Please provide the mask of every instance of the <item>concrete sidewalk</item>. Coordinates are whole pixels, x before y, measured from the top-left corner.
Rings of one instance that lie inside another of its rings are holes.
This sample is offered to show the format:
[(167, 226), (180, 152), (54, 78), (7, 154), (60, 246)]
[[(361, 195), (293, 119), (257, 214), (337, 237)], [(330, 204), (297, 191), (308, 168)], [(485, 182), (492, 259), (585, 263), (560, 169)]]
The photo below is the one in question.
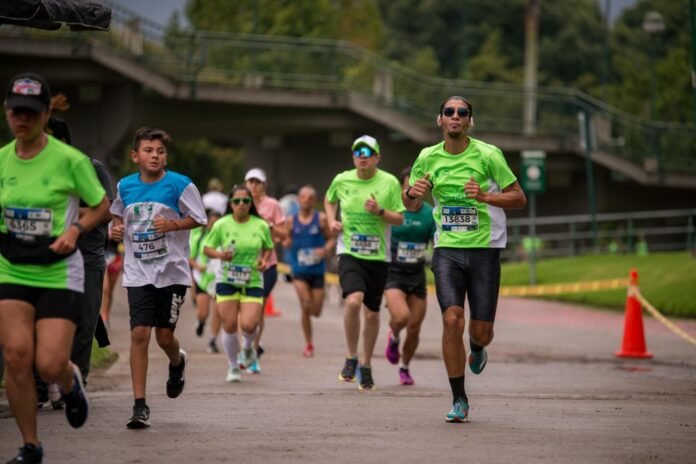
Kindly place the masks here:
[[(205, 353), (207, 339), (194, 336), (194, 310), (187, 300), (177, 333), (190, 356), (186, 390), (176, 401), (165, 396), (167, 361), (152, 340), (148, 391), (152, 428), (142, 431), (126, 430), (125, 423), (131, 413), (132, 399), (128, 361), (129, 333), (124, 293), (117, 295), (112, 323), (113, 348), (121, 359), (107, 371), (90, 378), (91, 417), (83, 429), (70, 429), (62, 412), (42, 411), (39, 415), (40, 435), (46, 449), (46, 462), (57, 463), (187, 463), (191, 462), (376, 463), (395, 462), (546, 463), (689, 462), (696, 452), (696, 349), (651, 320), (645, 319), (648, 348), (656, 356), (650, 361), (617, 360), (613, 355), (622, 341), (623, 315), (544, 301), (516, 299), (501, 299), (488, 368), (478, 377), (467, 372), (467, 392), (471, 401), (470, 424), (448, 425), (443, 419), (451, 404), (449, 385), (440, 352), (441, 321), (439, 309), (431, 296), (417, 356), (410, 366), (417, 385), (410, 387), (399, 386), (397, 369), (384, 359), (388, 315), (385, 309), (373, 367), (377, 391), (360, 393), (356, 384), (340, 383), (337, 378), (345, 356), (342, 315), (335, 289), (329, 297), (322, 318), (315, 322), (316, 356), (310, 360), (301, 357), (303, 343), (296, 300), (291, 286), (281, 281), (273, 294), (283, 317), (268, 319), (263, 343), (268, 352), (262, 359), (262, 375), (245, 375), (241, 384), (226, 384), (226, 356)], [(0, 418), (0, 459), (12, 457), (21, 441), (12, 418)], [(678, 322), (688, 332), (696, 335), (696, 322)]]

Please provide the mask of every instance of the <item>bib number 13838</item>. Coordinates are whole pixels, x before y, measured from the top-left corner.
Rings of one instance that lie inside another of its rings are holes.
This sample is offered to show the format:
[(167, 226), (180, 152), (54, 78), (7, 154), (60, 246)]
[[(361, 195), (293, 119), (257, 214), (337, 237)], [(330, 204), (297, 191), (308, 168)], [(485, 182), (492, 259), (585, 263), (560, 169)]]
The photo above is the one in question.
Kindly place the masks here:
[(443, 206), (441, 218), (443, 231), (458, 232), (462, 232), (478, 230), (479, 220), (477, 208), (473, 207)]

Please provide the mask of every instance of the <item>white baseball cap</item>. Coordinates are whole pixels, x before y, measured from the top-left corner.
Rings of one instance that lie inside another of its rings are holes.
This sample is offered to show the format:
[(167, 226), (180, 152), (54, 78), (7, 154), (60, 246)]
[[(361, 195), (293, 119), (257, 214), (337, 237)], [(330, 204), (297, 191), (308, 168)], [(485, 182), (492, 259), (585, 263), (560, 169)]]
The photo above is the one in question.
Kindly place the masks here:
[(245, 181), (252, 179), (256, 179), (262, 182), (262, 183), (266, 183), (267, 179), (265, 172), (262, 169), (258, 168), (252, 168), (246, 173), (245, 177)]
[(352, 145), (352, 150), (354, 150), (360, 146), (364, 145), (370, 148), (375, 151), (379, 156), (380, 152), (380, 148), (378, 143), (375, 138), (368, 135), (363, 135), (355, 140)]

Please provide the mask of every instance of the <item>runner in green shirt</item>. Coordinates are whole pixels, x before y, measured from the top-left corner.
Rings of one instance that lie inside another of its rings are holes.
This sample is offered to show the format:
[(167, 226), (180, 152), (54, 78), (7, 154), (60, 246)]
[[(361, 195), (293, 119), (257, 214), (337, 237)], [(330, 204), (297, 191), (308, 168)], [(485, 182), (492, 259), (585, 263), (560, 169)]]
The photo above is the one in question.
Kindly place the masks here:
[(422, 150), (413, 166), (408, 187), (402, 197), (407, 207), (412, 208), (428, 190), (432, 190), (435, 206), (433, 213), (437, 228), (434, 240), (433, 268), (437, 296), (443, 316), (443, 355), (453, 395), (453, 407), (446, 417), (447, 422), (464, 422), (468, 420), (469, 405), (464, 386), (464, 371), (466, 359), (463, 337), (465, 322), (464, 300), (468, 294), (470, 311), (469, 333), (471, 352), (468, 362), (473, 373), (478, 374), (484, 369), (488, 357), (484, 347), (491, 343), (500, 281), (500, 250), (506, 246), (506, 229), (504, 209), (518, 209), (526, 206), (526, 197), (498, 148), (468, 136), (467, 131), (473, 123), (472, 105), (462, 97), (454, 96), (442, 102), (436, 123), (442, 130), (444, 141)]
[[(37, 397), (32, 369), (34, 365), (45, 382), (59, 384), (66, 403), (66, 416), (72, 427), (81, 427), (87, 419), (89, 406), (83, 387), (79, 368), (70, 362), (70, 356), (77, 322), (81, 316), (84, 287), (83, 257), (76, 247), (79, 236), (108, 217), (108, 200), (89, 159), (81, 152), (46, 134), (44, 129), (49, 118), (50, 87), (42, 76), (26, 72), (10, 80), (5, 99), (6, 119), (15, 139), (0, 149), (0, 209), (2, 213), (0, 224), (0, 341), (6, 363), (6, 393), (24, 443), (15, 461), (20, 462), (41, 462), (43, 453), (37, 434)], [(78, 217), (80, 198), (88, 205), (82, 217)]]
[[(206, 321), (210, 312), (211, 296), (215, 296), (215, 269), (211, 269), (219, 260), (211, 260), (204, 254), (204, 242), (213, 225), (220, 217), (220, 213), (213, 209), (205, 209), (208, 220), (206, 227), (197, 228), (192, 230), (189, 238), (190, 254), (189, 263), (191, 267), (193, 280), (191, 289), (194, 295), (194, 302), (196, 309), (197, 322), (195, 332), (198, 337), (202, 337)], [(211, 328), (212, 337), (209, 343), (212, 352), (216, 346), (216, 340), (220, 325), (218, 314), (215, 301), (213, 301), (213, 306)]]
[[(253, 344), (257, 328), (261, 319), (263, 296), (263, 273), (268, 267), (273, 247), (269, 225), (257, 213), (250, 190), (242, 185), (234, 187), (230, 195), (231, 214), (227, 214), (216, 222), (205, 241), (204, 252), (210, 258), (220, 259), (222, 263), (216, 277), (216, 298), (222, 323), (222, 343), (228, 358), (227, 382), (240, 382), (242, 369), (249, 366), (255, 361), (257, 354)], [(241, 329), (243, 338), (243, 347), (240, 365), (236, 362), (240, 344), (237, 337), (238, 325)]]
[[(433, 239), (435, 225), (432, 214), (432, 207), (429, 203), (419, 200), (414, 210), (405, 211), (403, 224), (392, 229), (391, 251), (392, 255), (385, 291), (390, 318), (390, 328), (385, 355), (390, 363), (398, 365), (400, 358), (399, 377), (401, 385), (413, 385), (414, 381), (410, 373), (409, 364), (415, 353), (419, 340), (420, 329), (426, 313), (427, 297), (425, 266), (425, 253), (427, 245)], [(411, 170), (410, 165), (400, 175), (402, 189), (406, 190), (409, 186), (408, 182)], [(406, 336), (403, 346), (402, 357), (399, 351), (400, 333), (406, 328)]]
[[(397, 178), (377, 168), (380, 158), (380, 150), (377, 140), (367, 134), (355, 140), (352, 146), (355, 169), (338, 174), (333, 180), (326, 194), (324, 204), (330, 230), (337, 235), (337, 254), (339, 258), (339, 279), (345, 300), (344, 323), (348, 352), (344, 367), (339, 377), (343, 381), (354, 382), (358, 361), (357, 353), (360, 330), (360, 312), (364, 304), (363, 356), (360, 367), (360, 390), (373, 390), (374, 386), (371, 368), (371, 361), (379, 329), (379, 310), (386, 280), (390, 252), (391, 226), (402, 224), (404, 207), (400, 197), (401, 190)], [(341, 209), (340, 222), (337, 217), (338, 203)]]

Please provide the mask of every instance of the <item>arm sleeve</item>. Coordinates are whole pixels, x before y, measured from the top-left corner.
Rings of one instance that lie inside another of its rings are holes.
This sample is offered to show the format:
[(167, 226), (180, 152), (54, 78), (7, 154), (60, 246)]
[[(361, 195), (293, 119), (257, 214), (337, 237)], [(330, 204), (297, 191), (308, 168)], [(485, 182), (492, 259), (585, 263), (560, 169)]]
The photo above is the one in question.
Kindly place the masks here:
[(336, 203), (338, 200), (338, 194), (339, 176), (336, 176), (332, 181), (326, 193), (326, 197), (329, 202), (332, 203)]
[(272, 249), (274, 248), (274, 244), (273, 242), (268, 224), (264, 223), (263, 226), (263, 249), (265, 250)]
[(101, 202), (105, 195), (105, 190), (100, 184), (94, 167), (93, 167), (90, 159), (82, 154), (72, 166), (72, 172), (75, 183), (76, 190), (78, 194), (85, 202), (88, 206), (93, 207), (97, 206)]
[(409, 186), (413, 186), (416, 180), (425, 176), (426, 173), (424, 168), (421, 154), (419, 154), (412, 167), (409, 179)]
[(498, 185), (502, 189), (506, 188), (513, 184), (517, 179), (509, 167), (500, 149), (495, 149), (489, 158), (489, 168), (490, 174), (493, 179)]
[(182, 214), (182, 217), (192, 217), (199, 225), (207, 225), (207, 218), (201, 197), (199, 191), (193, 183), (189, 183), (179, 197), (179, 208)]
[(204, 247), (208, 247), (216, 249), (220, 246), (220, 232), (219, 234), (220, 227), (218, 227), (219, 223), (220, 222), (216, 222), (212, 227), (210, 231), (207, 235), (202, 245)]
[(124, 216), (125, 206), (122, 200), (120, 193), (120, 189), (121, 183), (119, 182), (117, 186), (116, 196), (111, 205), (110, 210), (111, 214), (117, 216), (122, 217)]

